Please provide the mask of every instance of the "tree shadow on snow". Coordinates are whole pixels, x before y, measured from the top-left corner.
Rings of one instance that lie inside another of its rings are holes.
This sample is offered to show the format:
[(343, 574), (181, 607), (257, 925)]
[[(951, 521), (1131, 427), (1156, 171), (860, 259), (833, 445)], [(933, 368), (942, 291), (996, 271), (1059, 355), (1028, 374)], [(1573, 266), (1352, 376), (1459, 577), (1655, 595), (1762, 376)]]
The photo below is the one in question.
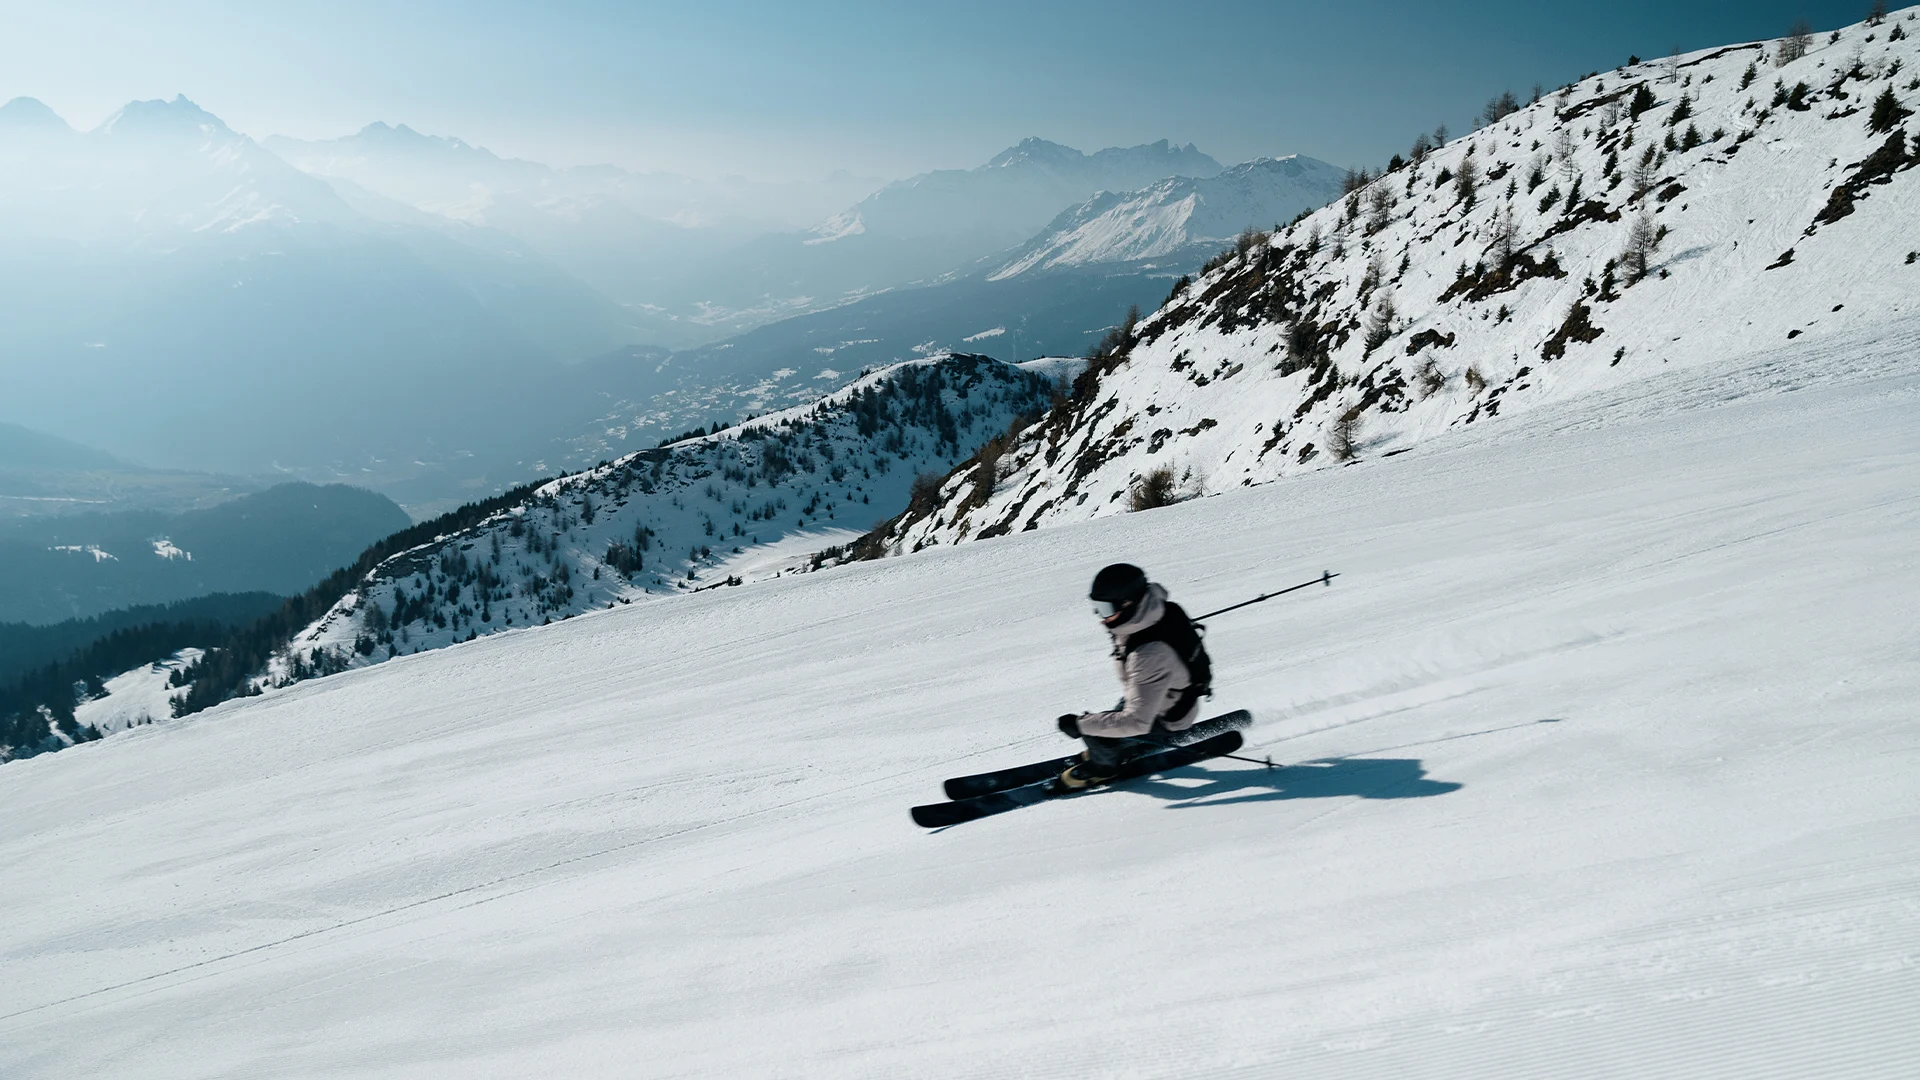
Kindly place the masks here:
[[(1356, 797), (1372, 799), (1418, 798), (1445, 794), (1461, 789), (1461, 783), (1428, 779), (1419, 759), (1373, 758), (1340, 758), (1277, 766), (1267, 769), (1208, 770), (1191, 766), (1164, 774), (1164, 778), (1130, 782), (1127, 787), (1171, 802), (1170, 810), (1225, 805), (1237, 803), (1316, 798)], [(1192, 779), (1203, 779), (1205, 783), (1193, 784)]]

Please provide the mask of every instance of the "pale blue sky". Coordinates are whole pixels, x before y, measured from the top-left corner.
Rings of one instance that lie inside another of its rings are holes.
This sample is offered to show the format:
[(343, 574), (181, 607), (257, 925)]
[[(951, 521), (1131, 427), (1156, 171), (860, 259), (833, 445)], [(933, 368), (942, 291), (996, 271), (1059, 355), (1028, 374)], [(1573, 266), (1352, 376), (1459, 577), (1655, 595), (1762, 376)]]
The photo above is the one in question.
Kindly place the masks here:
[(1863, 18), (1870, 0), (1621, 0), (1585, 4), (1508, 0), (1467, 3), (1367, 0), (1337, 3), (1156, 0), (894, 3), (722, 0), (669, 4), (552, 0), (548, 3), (176, 0), (167, 4), (117, 0), (0, 0), (0, 97), (37, 96), (81, 128), (93, 126), (126, 100), (185, 94), (247, 134), (334, 137), (378, 119), (561, 165), (602, 161), (706, 175), (734, 172), (769, 179), (819, 176), (837, 167), (889, 177), (978, 163), (1024, 136), (1037, 135), (1086, 149), (1166, 138), (1195, 144), (1225, 162), (1298, 151), (1343, 165), (1376, 163), (1441, 121), (1460, 131), (1487, 96), (1553, 85), (1626, 59), (1780, 34), (1800, 16), (1822, 29)]

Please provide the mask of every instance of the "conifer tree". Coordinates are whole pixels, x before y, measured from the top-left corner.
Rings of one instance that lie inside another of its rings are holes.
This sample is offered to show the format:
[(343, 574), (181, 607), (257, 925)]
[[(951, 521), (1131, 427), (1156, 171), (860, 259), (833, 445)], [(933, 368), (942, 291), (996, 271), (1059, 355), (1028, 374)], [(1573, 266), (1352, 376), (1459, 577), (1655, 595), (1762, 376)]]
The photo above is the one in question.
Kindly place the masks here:
[(1894, 94), (1892, 86), (1888, 84), (1875, 100), (1868, 122), (1869, 131), (1876, 134), (1890, 131), (1910, 114), (1910, 110), (1903, 108)]
[(1642, 83), (1638, 86), (1629, 106), (1629, 116), (1631, 120), (1637, 120), (1640, 115), (1653, 108), (1656, 104), (1656, 99), (1646, 84)]

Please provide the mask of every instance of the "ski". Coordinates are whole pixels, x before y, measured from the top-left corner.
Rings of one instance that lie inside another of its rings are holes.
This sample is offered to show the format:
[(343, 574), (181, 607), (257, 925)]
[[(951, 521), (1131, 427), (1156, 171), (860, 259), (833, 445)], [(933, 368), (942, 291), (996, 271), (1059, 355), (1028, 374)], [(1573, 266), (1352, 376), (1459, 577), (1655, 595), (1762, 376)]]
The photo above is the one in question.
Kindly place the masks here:
[(916, 823), (927, 828), (940, 828), (986, 817), (1058, 797), (1072, 795), (1183, 766), (1235, 751), (1243, 744), (1243, 738), (1238, 730), (1229, 730), (1202, 741), (1147, 754), (1124, 763), (1113, 780), (1093, 788), (1070, 791), (1060, 786), (1056, 775), (1020, 786), (963, 799), (913, 807), (910, 813)]
[[(953, 800), (964, 799), (1023, 786), (1058, 775), (1079, 759), (1080, 755), (1076, 753), (1067, 756), (999, 770), (948, 779), (943, 786), (947, 797)], [(1173, 746), (1191, 745), (1230, 730), (1243, 730), (1251, 725), (1253, 718), (1247, 710), (1236, 710), (1198, 723), (1174, 735)]]

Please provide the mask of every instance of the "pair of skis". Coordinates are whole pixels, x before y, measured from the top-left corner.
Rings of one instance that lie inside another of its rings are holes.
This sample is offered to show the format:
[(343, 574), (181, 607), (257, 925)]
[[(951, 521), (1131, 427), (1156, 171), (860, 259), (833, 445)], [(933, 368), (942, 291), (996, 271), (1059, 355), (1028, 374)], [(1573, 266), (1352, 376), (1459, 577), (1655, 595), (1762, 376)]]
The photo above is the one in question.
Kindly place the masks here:
[[(937, 828), (963, 823), (1089, 789), (1068, 789), (1059, 783), (1059, 774), (1082, 758), (1077, 754), (1006, 769), (948, 779), (944, 786), (950, 801), (912, 807), (912, 819), (922, 827)], [(1117, 775), (1105, 784), (1141, 777), (1235, 752), (1243, 744), (1242, 730), (1251, 725), (1252, 715), (1242, 709), (1197, 723), (1176, 736), (1180, 743), (1137, 756), (1122, 764)]]

